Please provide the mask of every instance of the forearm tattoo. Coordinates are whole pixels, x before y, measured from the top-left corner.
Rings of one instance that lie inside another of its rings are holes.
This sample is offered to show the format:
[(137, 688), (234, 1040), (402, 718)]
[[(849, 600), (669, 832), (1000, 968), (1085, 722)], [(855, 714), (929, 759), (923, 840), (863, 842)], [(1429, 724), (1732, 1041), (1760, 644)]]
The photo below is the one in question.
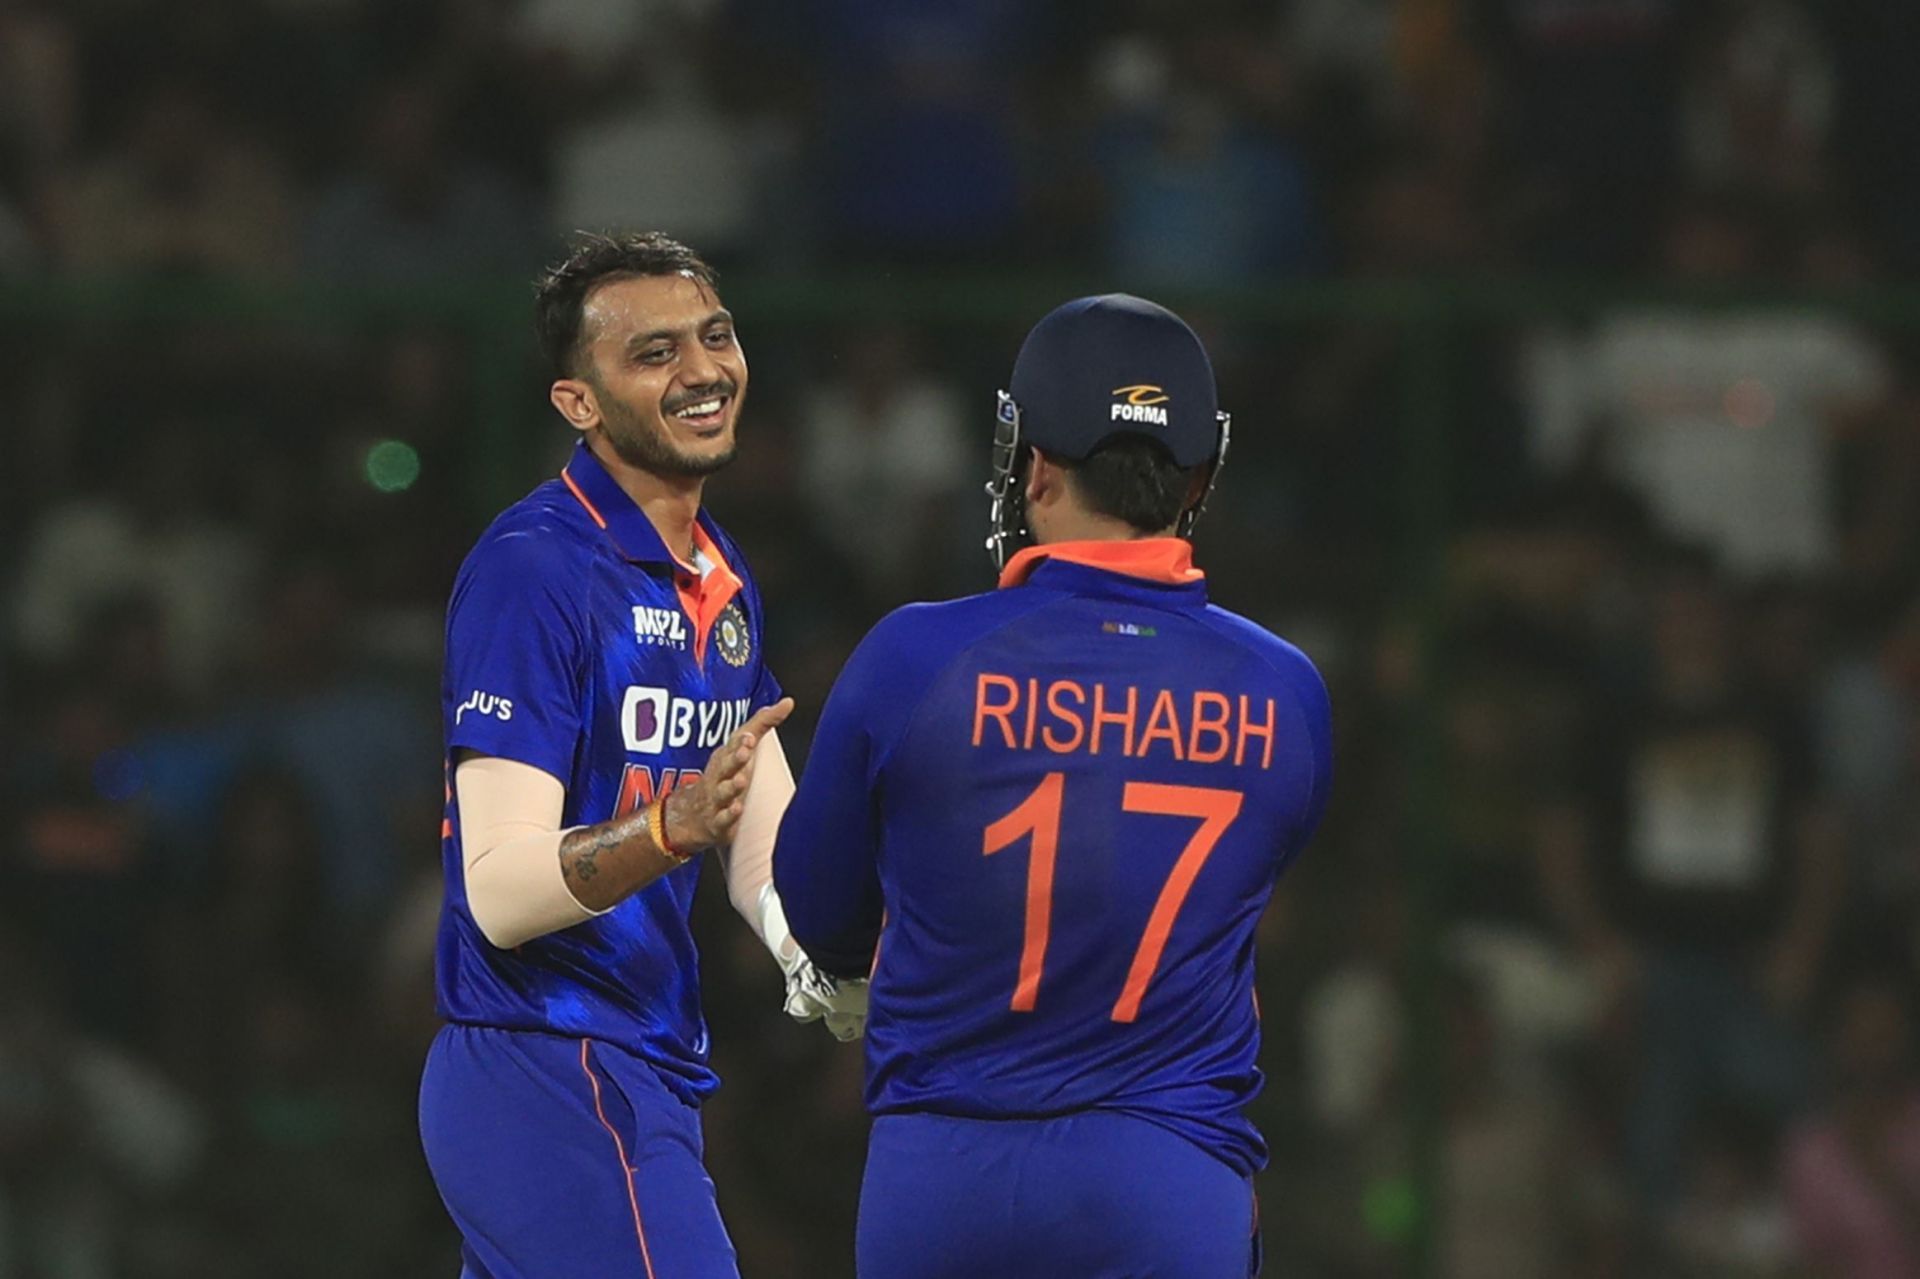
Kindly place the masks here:
[(655, 858), (633, 858), (631, 850), (623, 857), (621, 847), (634, 842), (653, 850), (643, 813), (568, 832), (561, 840), (559, 854), (564, 882), (582, 904), (594, 909), (603, 909), (672, 867), (668, 863), (654, 864)]
[(605, 822), (569, 833), (561, 841), (561, 874), (569, 887), (582, 887), (602, 870), (598, 859), (628, 836), (625, 822)]

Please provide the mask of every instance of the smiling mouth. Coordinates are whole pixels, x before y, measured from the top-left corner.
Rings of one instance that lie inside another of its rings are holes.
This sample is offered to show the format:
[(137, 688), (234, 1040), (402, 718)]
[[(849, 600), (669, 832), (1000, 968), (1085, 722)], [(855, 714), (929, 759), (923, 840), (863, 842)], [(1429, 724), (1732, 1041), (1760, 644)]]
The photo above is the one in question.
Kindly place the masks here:
[(672, 411), (671, 416), (689, 425), (695, 432), (704, 436), (716, 433), (723, 427), (726, 408), (732, 397), (727, 394), (718, 394), (690, 403)]

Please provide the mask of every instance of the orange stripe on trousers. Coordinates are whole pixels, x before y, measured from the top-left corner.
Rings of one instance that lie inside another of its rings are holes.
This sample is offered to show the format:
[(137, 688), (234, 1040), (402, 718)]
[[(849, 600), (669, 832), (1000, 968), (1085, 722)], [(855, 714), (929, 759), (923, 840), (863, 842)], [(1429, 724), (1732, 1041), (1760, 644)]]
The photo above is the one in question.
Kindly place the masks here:
[(590, 1083), (594, 1097), (596, 1112), (602, 1125), (613, 1139), (626, 1182), (634, 1224), (647, 1279), (655, 1279), (655, 1272), (653, 1268), (633, 1180), (633, 1170), (627, 1159), (622, 1141), (616, 1129), (607, 1121), (602, 1104), (600, 1085), (590, 1066), (588, 1040), (581, 1039), (581, 1066)]

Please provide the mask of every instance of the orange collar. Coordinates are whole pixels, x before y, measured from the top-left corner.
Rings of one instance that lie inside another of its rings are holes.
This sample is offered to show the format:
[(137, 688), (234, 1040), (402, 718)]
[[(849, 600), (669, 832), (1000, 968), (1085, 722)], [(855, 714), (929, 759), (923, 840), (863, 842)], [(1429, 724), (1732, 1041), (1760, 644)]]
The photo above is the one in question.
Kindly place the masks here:
[(1163, 584), (1186, 584), (1204, 580), (1204, 573), (1192, 564), (1192, 544), (1178, 537), (1160, 537), (1120, 541), (1071, 541), (1029, 547), (1017, 553), (1003, 568), (998, 585), (1004, 588), (1023, 584), (1042, 561), (1050, 560), (1079, 564)]
[(721, 549), (704, 526), (696, 520), (692, 530), (695, 550), (713, 566), (705, 575), (675, 556), (675, 584), (682, 607), (694, 626), (694, 656), (696, 665), (704, 666), (708, 638), (721, 613), (744, 590), (742, 581), (727, 562)]

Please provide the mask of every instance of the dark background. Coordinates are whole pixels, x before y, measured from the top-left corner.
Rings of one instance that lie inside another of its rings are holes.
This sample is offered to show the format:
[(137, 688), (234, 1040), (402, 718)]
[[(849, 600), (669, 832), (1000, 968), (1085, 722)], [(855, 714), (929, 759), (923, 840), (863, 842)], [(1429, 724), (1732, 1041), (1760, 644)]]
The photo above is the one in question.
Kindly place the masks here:
[[(429, 961), (439, 886), (439, 627), (454, 566), (494, 511), (554, 471), (569, 444), (533, 357), (529, 279), (573, 227), (661, 227), (715, 259), (754, 371), (739, 460), (709, 494), (762, 579), (775, 669), (800, 700), (790, 751), (864, 627), (897, 602), (986, 588), (983, 482), (993, 399), (1028, 324), (1075, 293), (1124, 287), (1176, 305), (1207, 334), (1236, 427), (1234, 455), (1196, 545), (1220, 600), (1295, 639), (1329, 677), (1340, 761), (1329, 819), (1262, 926), (1267, 1090), (1256, 1107), (1275, 1154), (1259, 1185), (1270, 1272), (1302, 1279), (1920, 1275), (1920, 1118), (1910, 1057), (1920, 776), (1920, 363), (1920, 8), (1902, 0), (1295, 0), (1292, 4), (973, 0), (0, 0), (0, 1279), (453, 1275), (456, 1245), (419, 1157), (412, 1100), (433, 1021)], [(846, 1277), (864, 1134), (858, 1053), (781, 1017), (778, 975), (717, 892), (700, 920), (720, 1093), (707, 1112), (710, 1165), (748, 1276)]]

